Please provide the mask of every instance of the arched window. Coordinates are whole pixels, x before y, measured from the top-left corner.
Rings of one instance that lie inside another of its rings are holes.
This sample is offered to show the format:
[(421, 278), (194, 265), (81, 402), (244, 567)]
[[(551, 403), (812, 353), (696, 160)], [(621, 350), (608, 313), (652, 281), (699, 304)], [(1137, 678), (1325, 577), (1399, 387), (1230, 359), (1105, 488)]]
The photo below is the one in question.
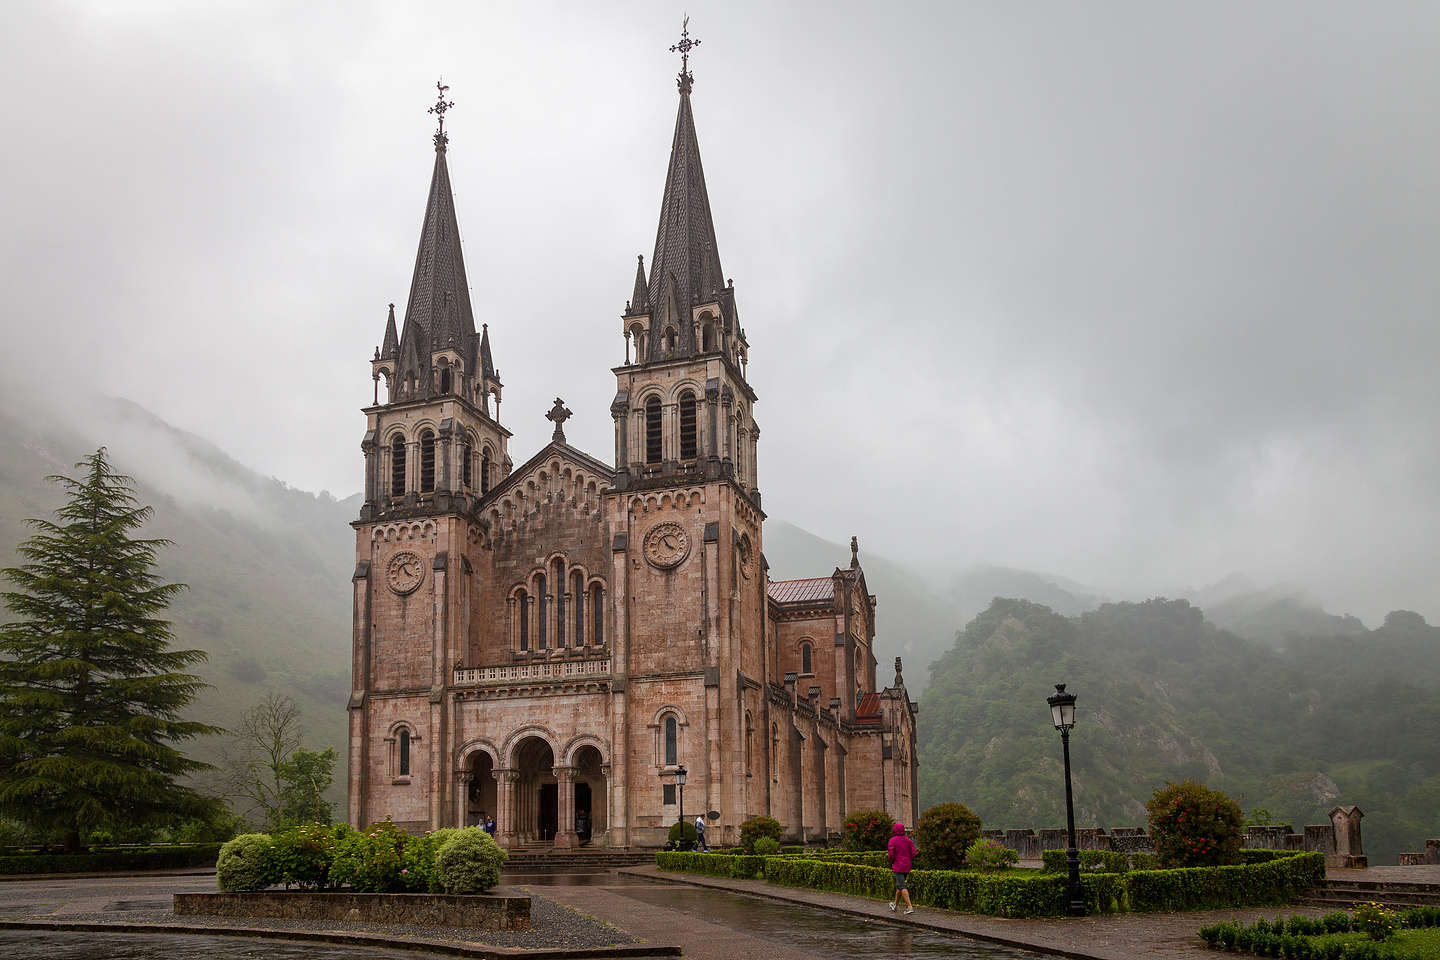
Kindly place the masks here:
[(398, 497), (404, 496), (406, 479), (406, 446), (404, 438), (397, 434), (391, 441), (391, 497)]
[(707, 323), (703, 329), (703, 351), (709, 352), (715, 349), (714, 338), (714, 325)]
[(746, 778), (751, 778), (753, 773), (752, 767), (755, 759), (753, 743), (754, 737), (753, 721), (751, 712), (747, 710), (745, 714), (745, 739), (744, 744), (745, 754), (743, 764)]
[(664, 763), (668, 766), (675, 766), (678, 762), (678, 726), (676, 718), (673, 714), (665, 716), (664, 725)]
[(490, 488), (491, 478), (491, 452), (488, 445), (482, 448), (481, 468), (481, 495), (488, 494)]
[(696, 400), (693, 392), (686, 390), (680, 395), (679, 404), (680, 426), (680, 456), (682, 460), (695, 460), (698, 452), (697, 437)]
[(800, 650), (801, 667), (800, 672), (806, 675), (813, 675), (812, 645), (808, 643), (801, 643)]
[(428, 429), (421, 433), (420, 440), (421, 493), (429, 493), (434, 491), (435, 483), (435, 449), (434, 434)]
[(549, 599), (547, 594), (546, 579), (545, 575), (541, 574), (536, 579), (536, 591), (538, 599), (538, 612), (537, 625), (538, 649), (543, 650), (547, 648), (548, 634), (547, 616), (549, 611)]
[(442, 369), (440, 377), (440, 392), (448, 394), (451, 390), (452, 384), (452, 376), (451, 371), (448, 366)]
[(404, 728), (399, 732), (398, 749), (398, 776), (405, 777), (410, 776), (410, 758), (411, 736), (409, 729)]
[(461, 447), (462, 473), (462, 481), (465, 488), (470, 490), (473, 486), (473, 470), (472, 466), (473, 450), (471, 438), (467, 435)]
[(572, 588), (571, 593), (574, 600), (574, 643), (577, 648), (585, 646), (585, 627), (584, 604), (585, 591), (583, 574), (576, 570), (572, 575)]
[(525, 590), (521, 588), (517, 595), (517, 604), (519, 619), (519, 649), (528, 652), (530, 636), (529, 622), (530, 600)]
[(653, 395), (645, 402), (645, 437), (646, 443), (645, 464), (660, 464), (662, 455), (661, 403), (659, 397)]
[(565, 594), (566, 588), (565, 563), (563, 558), (557, 558), (554, 563), (554, 582), (556, 586), (556, 648), (563, 648), (566, 644), (566, 601)]
[(592, 586), (590, 599), (592, 628), (591, 632), (591, 643), (596, 646), (602, 646), (604, 642), (604, 588), (599, 584)]

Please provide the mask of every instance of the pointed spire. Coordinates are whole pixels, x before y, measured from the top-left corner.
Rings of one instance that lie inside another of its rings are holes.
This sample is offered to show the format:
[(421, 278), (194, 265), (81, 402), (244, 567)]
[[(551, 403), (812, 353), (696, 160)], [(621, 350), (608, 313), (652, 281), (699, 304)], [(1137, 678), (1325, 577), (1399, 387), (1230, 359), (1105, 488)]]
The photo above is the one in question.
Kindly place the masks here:
[(495, 372), (488, 333), (488, 324), (483, 324), (480, 348), (480, 364), (482, 378), (488, 380), (498, 379)]
[(634, 287), (628, 313), (632, 315), (638, 315), (646, 313), (650, 306), (650, 300), (644, 264), (643, 254), (637, 256), (637, 267)]
[(440, 83), (441, 100), (429, 111), (439, 116), (440, 124), (435, 135), (435, 158), (400, 342), (402, 376), (414, 376), (422, 396), (430, 387), (430, 356), (433, 350), (452, 347), (461, 353), (469, 370), (475, 369), (477, 345), (470, 297), (446, 157), (448, 139), (443, 130), (444, 113), (453, 105), (442, 98), (447, 87)]
[(399, 357), (399, 343), (396, 325), (394, 304), (392, 302), (389, 306), (387, 322), (382, 344), (379, 353), (380, 359), (393, 359)]
[(720, 298), (724, 291), (724, 273), (721, 267), (691, 107), (689, 73), (682, 70), (680, 98), (650, 272), (648, 288), (649, 299), (658, 311), (670, 312), (669, 298), (662, 296), (672, 282), (678, 316), (656, 316), (651, 330), (661, 330), (666, 320), (675, 323), (683, 352), (693, 349), (689, 309), (694, 303)]

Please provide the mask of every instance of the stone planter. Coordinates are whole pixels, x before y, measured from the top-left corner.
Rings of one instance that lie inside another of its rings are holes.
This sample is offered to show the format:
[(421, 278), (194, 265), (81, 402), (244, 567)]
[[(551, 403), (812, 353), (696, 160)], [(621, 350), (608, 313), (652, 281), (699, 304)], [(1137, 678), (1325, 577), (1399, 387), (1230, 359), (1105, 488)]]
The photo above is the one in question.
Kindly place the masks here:
[(499, 893), (475, 895), (420, 894), (402, 893), (380, 894), (338, 892), (260, 891), (229, 893), (174, 894), (173, 911), (176, 916), (211, 916), (332, 921), (351, 921), (406, 925), (427, 925), (463, 927), (480, 930), (530, 930), (530, 900), (528, 896)]

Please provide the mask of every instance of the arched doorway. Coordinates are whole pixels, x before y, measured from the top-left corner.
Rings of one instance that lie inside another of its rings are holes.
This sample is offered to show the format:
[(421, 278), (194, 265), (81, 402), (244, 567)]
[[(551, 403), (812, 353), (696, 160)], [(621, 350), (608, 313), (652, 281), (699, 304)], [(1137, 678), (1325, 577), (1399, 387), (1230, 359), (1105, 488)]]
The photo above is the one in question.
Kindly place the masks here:
[(573, 753), (574, 828), (580, 845), (606, 845), (605, 837), (608, 826), (608, 806), (607, 785), (602, 755), (594, 745), (584, 745)]
[(516, 781), (516, 839), (521, 843), (553, 842), (558, 825), (558, 784), (553, 774), (554, 756), (551, 746), (543, 738), (532, 736), (521, 740), (514, 749)]
[(491, 756), (483, 749), (474, 752), (468, 759), (464, 773), (468, 774), (466, 786), (465, 806), (461, 826), (483, 826), (486, 817), (499, 818), (497, 795), (498, 786), (493, 775), (494, 765)]

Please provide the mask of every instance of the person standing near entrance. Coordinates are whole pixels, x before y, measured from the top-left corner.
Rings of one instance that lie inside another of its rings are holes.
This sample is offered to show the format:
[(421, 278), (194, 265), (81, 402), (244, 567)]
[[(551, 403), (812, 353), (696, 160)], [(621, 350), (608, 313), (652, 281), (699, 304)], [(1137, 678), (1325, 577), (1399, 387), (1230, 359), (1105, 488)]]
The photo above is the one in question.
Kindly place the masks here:
[(703, 815), (697, 815), (695, 822), (695, 826), (697, 834), (697, 846), (704, 852), (709, 852), (705, 837), (705, 831), (706, 827)]
[(908, 874), (912, 869), (914, 857), (918, 851), (913, 841), (906, 835), (903, 824), (895, 823), (893, 829), (891, 838), (888, 843), (887, 856), (892, 868), (894, 879), (895, 893), (889, 905), (892, 911), (896, 910), (898, 901), (902, 895), (906, 906), (904, 913), (908, 915), (914, 912), (907, 886)]
[(482, 823), (482, 829), (493, 838), (496, 832), (496, 822), (493, 817), (486, 817)]

